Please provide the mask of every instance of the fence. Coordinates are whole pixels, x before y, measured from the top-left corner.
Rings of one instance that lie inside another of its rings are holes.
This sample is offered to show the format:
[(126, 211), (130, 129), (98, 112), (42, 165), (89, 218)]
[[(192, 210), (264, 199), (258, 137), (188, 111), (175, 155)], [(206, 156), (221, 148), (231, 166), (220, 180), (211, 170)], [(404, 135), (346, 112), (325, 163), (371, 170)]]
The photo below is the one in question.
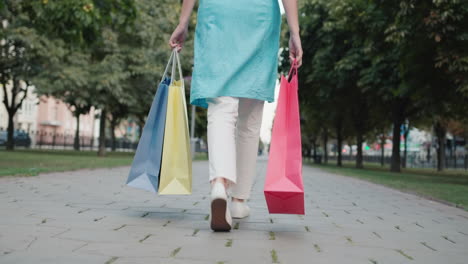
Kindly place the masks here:
[[(433, 156), (425, 157), (420, 155), (414, 154), (408, 154), (406, 160), (406, 168), (437, 168), (437, 156)], [(468, 154), (462, 155), (446, 156), (445, 161), (445, 168), (450, 169), (461, 169), (468, 170)], [(381, 156), (377, 155), (363, 155), (363, 161), (368, 163), (372, 163), (381, 164)], [(356, 155), (351, 156), (349, 155), (342, 155), (342, 161), (352, 162), (356, 162)], [(384, 165), (390, 165), (391, 161), (391, 156), (384, 156)], [(335, 155), (328, 156), (328, 160), (332, 162), (336, 162), (337, 156)], [(404, 161), (403, 153), (401, 156), (401, 165)], [(319, 160), (323, 160), (322, 156)]]
[[(28, 132), (21, 130), (16, 130), (14, 134), (15, 147), (23, 147), (37, 149), (74, 149), (75, 134), (57, 133), (49, 131), (32, 131)], [(84, 136), (80, 136), (78, 141), (81, 150), (97, 150), (98, 146), (98, 137)], [(125, 138), (117, 138), (115, 141), (115, 146), (117, 151), (134, 151), (137, 147), (138, 142), (133, 142)], [(7, 132), (0, 128), (0, 145), (6, 146)], [(105, 142), (106, 148), (112, 148), (112, 141), (110, 138), (106, 138)]]
[[(20, 130), (16, 130), (14, 138), (15, 142), (15, 147), (23, 147), (35, 149), (42, 149), (73, 150), (74, 146), (75, 134), (57, 133), (46, 131), (32, 131), (28, 132)], [(99, 138), (98, 137), (84, 136), (79, 136), (79, 142), (80, 150), (86, 150), (97, 151)], [(116, 151), (120, 151), (124, 152), (131, 151), (135, 151), (138, 145), (138, 141), (134, 141), (124, 138), (116, 138), (115, 144)], [(195, 145), (195, 152), (207, 152), (207, 147), (203, 140), (197, 137), (193, 142)], [(4, 147), (6, 143), (6, 131), (0, 128), (0, 147)], [(113, 144), (111, 138), (106, 138), (105, 143), (106, 148), (111, 149)]]
[[(73, 149), (74, 145), (75, 136), (73, 135), (62, 134), (46, 133), (39, 133), (36, 141), (32, 148), (43, 149)], [(97, 150), (99, 138), (97, 137), (83, 136), (79, 136), (79, 145), (81, 150)], [(138, 142), (131, 142), (130, 140), (123, 138), (117, 138), (115, 141), (115, 147), (117, 151), (133, 151), (137, 148)], [(105, 143), (106, 148), (112, 148), (113, 144), (111, 138), (106, 138)]]

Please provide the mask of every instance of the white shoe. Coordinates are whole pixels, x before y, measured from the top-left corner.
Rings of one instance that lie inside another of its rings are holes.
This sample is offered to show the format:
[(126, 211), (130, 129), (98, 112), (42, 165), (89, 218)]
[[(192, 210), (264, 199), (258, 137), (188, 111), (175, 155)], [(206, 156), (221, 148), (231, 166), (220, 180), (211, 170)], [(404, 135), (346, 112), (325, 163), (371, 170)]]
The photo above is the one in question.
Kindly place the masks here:
[(250, 209), (246, 202), (232, 201), (231, 204), (231, 213), (233, 218), (243, 218), (247, 217), (250, 213)]
[(220, 182), (216, 182), (212, 188), (211, 193), (211, 212), (209, 217), (211, 229), (215, 231), (229, 231), (232, 226), (232, 219), (230, 214), (230, 210), (228, 209), (227, 196), (224, 184)]

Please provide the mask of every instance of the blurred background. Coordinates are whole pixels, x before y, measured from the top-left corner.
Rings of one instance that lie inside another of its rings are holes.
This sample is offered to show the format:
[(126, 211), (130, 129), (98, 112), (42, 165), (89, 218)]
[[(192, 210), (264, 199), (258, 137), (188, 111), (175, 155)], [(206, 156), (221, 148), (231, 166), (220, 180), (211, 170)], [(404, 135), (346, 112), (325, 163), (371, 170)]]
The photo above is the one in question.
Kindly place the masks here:
[[(298, 2), (303, 50), (303, 65), (299, 71), (299, 87), (303, 152), (306, 162), (360, 168), (377, 166), (395, 173), (407, 168), (464, 171), (468, 171), (468, 6), (463, 1), (449, 0), (418, 1), (304, 0)], [(39, 0), (35, 1), (3, 0), (0, 4), (1, 29), (0, 36), (1, 55), (0, 60), (0, 175), (33, 174), (43, 171), (130, 164), (158, 84), (170, 53), (168, 39), (178, 21), (182, 1), (157, 0), (69, 0), (65, 1)], [(206, 110), (187, 105), (195, 159), (206, 159)], [(193, 37), (196, 21), (195, 7), (186, 42), (181, 54), (188, 103), (193, 62)], [(267, 155), (276, 103), (265, 105), (259, 155)], [(289, 70), (288, 51), (288, 31), (286, 19), (283, 15), (278, 77)]]

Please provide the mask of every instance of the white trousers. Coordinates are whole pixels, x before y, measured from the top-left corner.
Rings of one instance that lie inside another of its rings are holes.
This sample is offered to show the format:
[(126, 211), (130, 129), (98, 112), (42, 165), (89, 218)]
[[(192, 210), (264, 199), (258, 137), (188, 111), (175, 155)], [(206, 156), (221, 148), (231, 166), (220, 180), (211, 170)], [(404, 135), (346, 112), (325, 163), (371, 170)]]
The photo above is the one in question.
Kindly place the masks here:
[(209, 179), (210, 181), (218, 177), (222, 177), (226, 178), (228, 183), (227, 192), (233, 197), (240, 199), (248, 199), (250, 196), (251, 189), (256, 173), (256, 165), (259, 141), (260, 129), (262, 120), (264, 101), (255, 99), (236, 97), (222, 96), (208, 99), (207, 126), (207, 134), (209, 161)]

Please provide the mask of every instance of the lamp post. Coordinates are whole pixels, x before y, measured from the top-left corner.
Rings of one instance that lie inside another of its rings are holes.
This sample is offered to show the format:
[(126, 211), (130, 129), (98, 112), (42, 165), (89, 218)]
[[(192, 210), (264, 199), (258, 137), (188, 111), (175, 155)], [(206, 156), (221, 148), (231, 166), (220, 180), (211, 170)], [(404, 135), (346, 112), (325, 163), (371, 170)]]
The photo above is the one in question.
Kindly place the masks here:
[(197, 106), (193, 105), (191, 107), (191, 127), (190, 134), (191, 144), (191, 148), (192, 160), (195, 156), (195, 140), (196, 142), (195, 135), (195, 123), (196, 107)]
[[(196, 141), (195, 136), (195, 129), (196, 107), (195, 105), (191, 105), (191, 110), (190, 137), (190, 142), (191, 152), (192, 160), (195, 156), (195, 145)], [(184, 78), (184, 82), (190, 86), (192, 76), (187, 76), (185, 77)], [(188, 93), (188, 97), (190, 97), (189, 92), (185, 91), (187, 97), (187, 93)]]

